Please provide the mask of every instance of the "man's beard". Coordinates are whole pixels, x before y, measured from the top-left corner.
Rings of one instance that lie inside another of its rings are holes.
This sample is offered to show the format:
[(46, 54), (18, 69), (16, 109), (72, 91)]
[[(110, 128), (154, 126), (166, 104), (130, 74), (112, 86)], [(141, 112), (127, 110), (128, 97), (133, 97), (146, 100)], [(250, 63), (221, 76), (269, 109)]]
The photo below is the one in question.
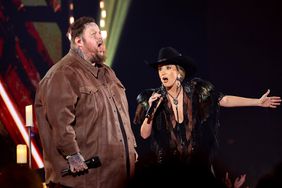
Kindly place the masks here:
[(91, 57), (90, 62), (92, 63), (103, 64), (105, 62), (106, 58), (105, 54), (101, 55), (97, 53), (97, 54)]

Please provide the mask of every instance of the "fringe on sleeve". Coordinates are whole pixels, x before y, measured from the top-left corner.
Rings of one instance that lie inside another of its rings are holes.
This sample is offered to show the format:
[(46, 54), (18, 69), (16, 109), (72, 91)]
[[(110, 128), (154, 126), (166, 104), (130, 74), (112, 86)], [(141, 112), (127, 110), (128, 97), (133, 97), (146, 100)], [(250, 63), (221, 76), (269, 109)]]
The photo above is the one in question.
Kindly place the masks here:
[(194, 78), (190, 83), (190, 85), (192, 92), (193, 116), (196, 120), (197, 124), (195, 127), (194, 136), (201, 148), (208, 152), (211, 158), (215, 155), (219, 145), (218, 136), (218, 132), (220, 124), (219, 121), (219, 102), (224, 95), (221, 93), (216, 91), (213, 84), (205, 80), (198, 78)]

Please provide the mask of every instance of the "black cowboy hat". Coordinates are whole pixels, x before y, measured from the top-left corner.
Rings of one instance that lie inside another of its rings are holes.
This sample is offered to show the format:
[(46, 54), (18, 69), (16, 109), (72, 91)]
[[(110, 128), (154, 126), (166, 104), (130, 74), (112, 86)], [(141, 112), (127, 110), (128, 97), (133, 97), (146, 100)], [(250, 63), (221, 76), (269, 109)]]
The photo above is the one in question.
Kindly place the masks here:
[(171, 47), (164, 47), (159, 50), (158, 60), (155, 62), (147, 62), (147, 64), (156, 69), (157, 69), (158, 65), (161, 65), (172, 64), (181, 66), (185, 70), (186, 74), (186, 77), (190, 77), (189, 78), (193, 77), (196, 72), (196, 66), (191, 58), (187, 56), (182, 56), (182, 54), (178, 52), (178, 51)]

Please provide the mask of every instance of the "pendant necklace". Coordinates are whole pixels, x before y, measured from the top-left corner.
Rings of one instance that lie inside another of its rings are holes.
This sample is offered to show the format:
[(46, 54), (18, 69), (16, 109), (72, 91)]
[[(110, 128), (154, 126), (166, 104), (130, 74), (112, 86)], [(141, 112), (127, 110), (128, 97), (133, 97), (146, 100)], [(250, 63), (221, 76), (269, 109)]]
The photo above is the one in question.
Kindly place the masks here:
[(174, 105), (176, 105), (177, 107), (178, 103), (178, 97), (182, 89), (182, 86), (179, 91), (180, 92), (178, 92), (176, 97), (174, 97), (168, 92), (166, 93), (168, 93), (170, 97), (172, 97)]
[(174, 105), (175, 105), (176, 109), (177, 117), (176, 121), (178, 122), (179, 117), (177, 116), (179, 116), (178, 113), (178, 97), (182, 89), (182, 87), (181, 87), (177, 95), (175, 96), (177, 97), (173, 97), (169, 92), (167, 92), (170, 97), (172, 97)]

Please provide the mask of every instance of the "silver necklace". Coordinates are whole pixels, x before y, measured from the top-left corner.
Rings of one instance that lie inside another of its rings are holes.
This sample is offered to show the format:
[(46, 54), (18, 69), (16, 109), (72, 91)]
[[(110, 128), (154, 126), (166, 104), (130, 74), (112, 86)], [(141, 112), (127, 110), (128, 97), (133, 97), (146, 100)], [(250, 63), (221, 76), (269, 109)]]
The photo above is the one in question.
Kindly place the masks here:
[(179, 91), (176, 96), (177, 97), (173, 97), (169, 92), (167, 92), (170, 97), (172, 97), (174, 105), (176, 105), (177, 107), (178, 103), (178, 97), (182, 89), (182, 86)]
[(176, 112), (176, 119), (177, 123), (179, 119), (178, 108), (178, 97), (182, 89), (182, 87), (181, 87), (177, 95), (175, 96), (177, 97), (173, 97), (169, 92), (167, 92), (169, 96), (171, 96), (173, 100), (174, 106), (175, 104)]

